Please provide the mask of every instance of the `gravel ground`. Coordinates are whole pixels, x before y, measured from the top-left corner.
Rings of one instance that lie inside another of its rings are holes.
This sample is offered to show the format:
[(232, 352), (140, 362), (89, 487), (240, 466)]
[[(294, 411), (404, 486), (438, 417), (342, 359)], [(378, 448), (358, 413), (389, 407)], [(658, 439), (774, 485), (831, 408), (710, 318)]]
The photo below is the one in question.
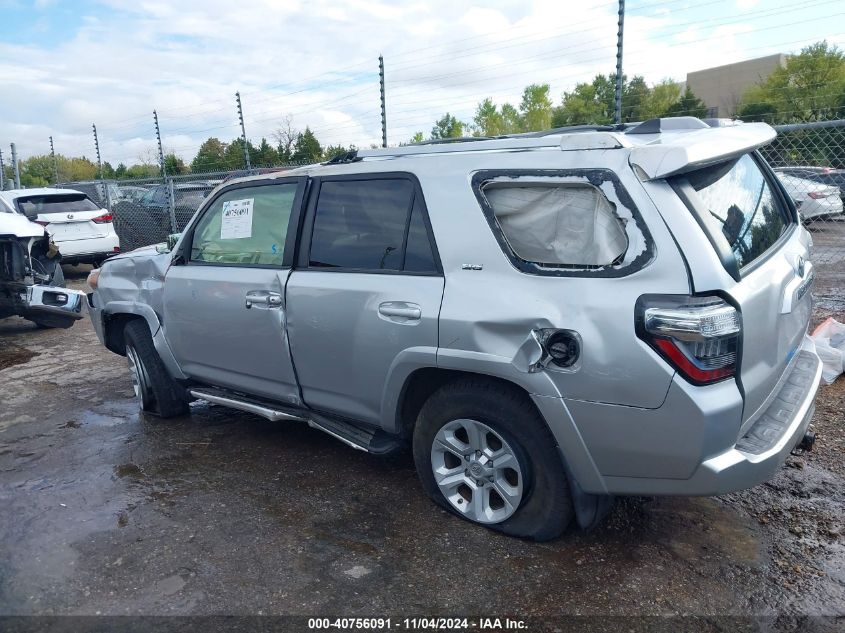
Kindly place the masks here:
[[(357, 616), (458, 614), (583, 615), (765, 615), (791, 619), (806, 615), (845, 615), (845, 465), (845, 378), (821, 389), (813, 425), (819, 436), (814, 452), (791, 459), (772, 481), (751, 490), (716, 498), (628, 498), (619, 500), (606, 523), (588, 533), (572, 531), (554, 542), (539, 544), (504, 537), (446, 515), (427, 500), (417, 481), (409, 454), (382, 459), (355, 451), (303, 425), (272, 423), (248, 414), (196, 403), (187, 417), (164, 421), (138, 414), (124, 360), (101, 347), (87, 320), (68, 330), (40, 330), (21, 319), (0, 320), (0, 589), (0, 614), (280, 614)], [(841, 279), (829, 274), (817, 284), (818, 321), (832, 314), (844, 321)], [(83, 288), (84, 271), (67, 268), (70, 286)]]

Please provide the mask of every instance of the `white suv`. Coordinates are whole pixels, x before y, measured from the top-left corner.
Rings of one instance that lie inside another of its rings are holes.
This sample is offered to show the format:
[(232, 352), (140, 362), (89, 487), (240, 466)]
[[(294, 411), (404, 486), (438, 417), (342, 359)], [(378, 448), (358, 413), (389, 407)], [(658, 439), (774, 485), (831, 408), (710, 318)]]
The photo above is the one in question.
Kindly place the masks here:
[(0, 192), (0, 206), (4, 206), (10, 211), (24, 215), (29, 219), (45, 227), (62, 255), (62, 263), (68, 264), (87, 263), (98, 265), (108, 257), (120, 252), (120, 242), (113, 223), (113, 217), (110, 211), (102, 208), (84, 193), (68, 189), (36, 188)]

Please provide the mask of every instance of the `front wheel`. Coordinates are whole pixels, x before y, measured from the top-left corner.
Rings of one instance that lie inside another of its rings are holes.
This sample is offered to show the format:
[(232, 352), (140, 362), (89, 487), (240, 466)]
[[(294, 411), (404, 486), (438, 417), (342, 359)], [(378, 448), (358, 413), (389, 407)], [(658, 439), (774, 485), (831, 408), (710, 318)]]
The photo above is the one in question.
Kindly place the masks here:
[(125, 351), (133, 386), (133, 391), (142, 411), (152, 413), (164, 418), (174, 417), (186, 413), (188, 408), (185, 392), (169, 375), (155, 349), (148, 325), (142, 320), (132, 320), (124, 328)]
[(510, 535), (538, 540), (548, 540), (561, 535), (573, 517), (573, 508), (565, 469), (554, 438), (528, 396), (504, 384), (482, 380), (469, 379), (446, 385), (433, 394), (423, 406), (414, 429), (413, 450), (416, 467), (426, 492), (438, 505), (467, 520)]

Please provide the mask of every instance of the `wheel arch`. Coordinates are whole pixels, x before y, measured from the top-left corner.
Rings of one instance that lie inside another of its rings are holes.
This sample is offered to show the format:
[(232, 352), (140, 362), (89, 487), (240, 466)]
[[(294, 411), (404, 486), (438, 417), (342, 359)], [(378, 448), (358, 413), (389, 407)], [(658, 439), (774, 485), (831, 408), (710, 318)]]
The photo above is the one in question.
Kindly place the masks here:
[(135, 320), (142, 319), (146, 322), (151, 334), (155, 348), (170, 375), (177, 380), (184, 380), (188, 377), (183, 373), (164, 335), (158, 316), (151, 306), (146, 304), (132, 301), (112, 301), (107, 304), (103, 311), (104, 341), (106, 346), (109, 350), (121, 355), (125, 355), (125, 347), (123, 337), (123, 333), (127, 323)]
[(431, 366), (418, 368), (408, 374), (399, 392), (395, 407), (392, 411), (393, 432), (406, 437), (411, 436), (420, 410), (427, 399), (439, 388), (454, 381), (470, 378), (480, 379), (501, 385), (505, 389), (517, 392), (529, 402), (549, 429), (557, 442), (558, 449), (566, 467), (583, 490), (596, 494), (607, 494), (606, 485), (562, 398), (538, 394), (529, 388), (507, 377), (493, 374), (459, 369)]

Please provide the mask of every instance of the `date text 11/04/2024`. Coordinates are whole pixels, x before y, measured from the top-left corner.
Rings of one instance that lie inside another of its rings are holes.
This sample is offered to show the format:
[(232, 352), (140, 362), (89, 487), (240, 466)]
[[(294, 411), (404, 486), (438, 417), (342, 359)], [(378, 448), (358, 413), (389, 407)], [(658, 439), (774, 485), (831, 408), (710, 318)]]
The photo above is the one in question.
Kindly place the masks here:
[(384, 630), (397, 629), (420, 630), (453, 630), (457, 631), (474, 630), (524, 630), (528, 627), (525, 621), (518, 619), (488, 617), (490, 618), (434, 618), (419, 617), (398, 619), (386, 618), (309, 618), (308, 623), (309, 630)]

